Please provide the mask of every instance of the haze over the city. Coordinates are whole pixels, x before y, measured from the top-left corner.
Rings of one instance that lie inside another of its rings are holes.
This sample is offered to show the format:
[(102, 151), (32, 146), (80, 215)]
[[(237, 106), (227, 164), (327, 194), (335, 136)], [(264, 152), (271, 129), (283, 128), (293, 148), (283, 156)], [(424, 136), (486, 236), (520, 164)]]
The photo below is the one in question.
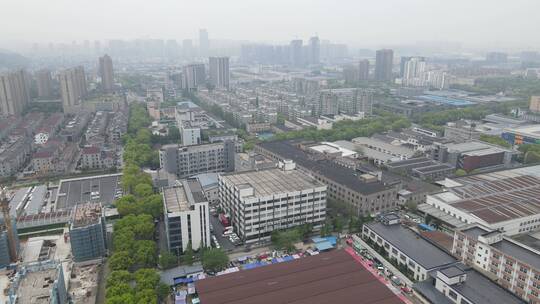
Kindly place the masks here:
[(384, 0), (380, 1), (368, 0), (357, 1), (351, 0), (330, 1), (312, 0), (287, 1), (283, 0), (261, 1), (234, 0), (228, 1), (185, 1), (163, 0), (156, 1), (124, 0), (107, 1), (57, 0), (52, 1), (32, 0), (4, 0), (0, 14), (0, 36), (2, 40), (0, 46), (5, 48), (23, 43), (71, 42), (85, 40), (152, 38), (179, 39), (195, 37), (199, 28), (207, 28), (211, 39), (224, 39), (278, 42), (287, 41), (296, 37), (308, 37), (316, 34), (323, 39), (349, 44), (356, 47), (373, 47), (424, 42), (455, 42), (467, 47), (486, 48), (536, 48), (540, 46), (540, 37), (536, 32), (540, 25), (537, 14), (540, 9), (540, 2), (532, 0), (498, 1), (486, 0), (458, 0), (452, 1), (430, 0)]

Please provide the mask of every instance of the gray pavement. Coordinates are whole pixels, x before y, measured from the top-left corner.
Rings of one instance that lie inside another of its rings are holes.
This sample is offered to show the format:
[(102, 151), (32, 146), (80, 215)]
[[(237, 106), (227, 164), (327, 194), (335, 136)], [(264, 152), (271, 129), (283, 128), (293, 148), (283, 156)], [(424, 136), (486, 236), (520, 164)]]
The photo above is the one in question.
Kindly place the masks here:
[(365, 242), (359, 237), (357, 238), (359, 238), (358, 242), (362, 245), (362, 248), (366, 248), (371, 255), (376, 258), (387, 268), (396, 276), (410, 288), (413, 284), (413, 282), (403, 274), (389, 262), (376, 251), (372, 248)]

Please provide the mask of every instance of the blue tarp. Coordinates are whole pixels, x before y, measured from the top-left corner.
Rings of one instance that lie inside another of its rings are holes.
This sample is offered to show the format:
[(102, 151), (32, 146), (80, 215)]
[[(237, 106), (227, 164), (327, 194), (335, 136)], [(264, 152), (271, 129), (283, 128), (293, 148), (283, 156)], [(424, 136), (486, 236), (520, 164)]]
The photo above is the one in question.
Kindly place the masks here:
[(174, 279), (174, 285), (185, 283), (192, 283), (194, 282), (193, 278), (178, 278)]
[(243, 268), (247, 270), (247, 269), (251, 269), (267, 265), (267, 264), (260, 262), (253, 262), (255, 263), (251, 263), (244, 265), (244, 267)]
[(295, 259), (291, 256), (286, 256), (284, 257), (283, 258), (284, 261), (290, 261)]
[(335, 246), (337, 242), (337, 237), (333, 236), (329, 236), (325, 237), (313, 237), (312, 240), (315, 243), (325, 242), (325, 241), (330, 243), (333, 246)]
[(278, 262), (277, 258), (273, 258), (271, 261), (273, 264), (278, 263)]
[(315, 243), (315, 246), (318, 251), (323, 251), (328, 250), (334, 248), (330, 242), (326, 241), (322, 241), (322, 242)]

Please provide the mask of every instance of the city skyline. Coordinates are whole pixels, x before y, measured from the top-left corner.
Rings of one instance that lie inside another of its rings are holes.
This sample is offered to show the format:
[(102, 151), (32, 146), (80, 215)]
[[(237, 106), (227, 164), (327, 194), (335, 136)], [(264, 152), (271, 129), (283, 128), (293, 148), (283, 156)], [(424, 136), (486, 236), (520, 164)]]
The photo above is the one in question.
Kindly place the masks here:
[[(89, 4), (81, 3), (75, 12), (71, 1), (60, 0), (53, 3), (29, 0), (24, 2), (6, 1), (3, 12), (24, 12), (23, 17), (34, 22), (20, 23), (18, 27), (8, 26), (20, 20), (21, 14), (5, 14), (1, 18), (3, 42), (0, 46), (5, 48), (22, 43), (68, 43), (72, 41), (150, 38), (177, 39), (197, 39), (199, 29), (207, 29), (209, 39), (267, 42), (281, 42), (318, 35), (322, 39), (348, 44), (353, 47), (389, 47), (395, 45), (435, 44), (439, 42), (450, 42), (468, 47), (499, 48), (540, 48), (540, 39), (533, 32), (540, 25), (533, 13), (540, 8), (540, 3), (524, 0), (494, 5), (486, 0), (482, 0), (471, 3), (461, 0), (446, 4), (436, 1), (415, 0), (406, 2), (393, 0), (379, 1), (341, 1), (339, 5), (302, 0), (291, 3), (282, 1), (262, 2), (246, 5), (241, 1), (223, 3), (212, 1), (182, 4), (166, 0), (140, 9), (143, 2), (127, 3), (122, 0), (100, 5), (99, 1)], [(26, 9), (30, 2), (33, 7), (32, 11)], [(153, 21), (151, 16), (159, 16), (159, 20)], [(41, 24), (38, 31), (35, 24)]]

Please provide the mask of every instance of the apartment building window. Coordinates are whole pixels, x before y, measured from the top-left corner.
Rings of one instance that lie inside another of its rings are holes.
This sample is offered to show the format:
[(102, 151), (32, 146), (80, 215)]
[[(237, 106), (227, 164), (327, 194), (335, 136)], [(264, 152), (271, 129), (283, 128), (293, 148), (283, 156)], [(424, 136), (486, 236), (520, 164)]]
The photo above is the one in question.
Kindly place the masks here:
[(457, 300), (458, 295), (453, 290), (449, 290), (448, 293), (448, 294), (452, 299)]

